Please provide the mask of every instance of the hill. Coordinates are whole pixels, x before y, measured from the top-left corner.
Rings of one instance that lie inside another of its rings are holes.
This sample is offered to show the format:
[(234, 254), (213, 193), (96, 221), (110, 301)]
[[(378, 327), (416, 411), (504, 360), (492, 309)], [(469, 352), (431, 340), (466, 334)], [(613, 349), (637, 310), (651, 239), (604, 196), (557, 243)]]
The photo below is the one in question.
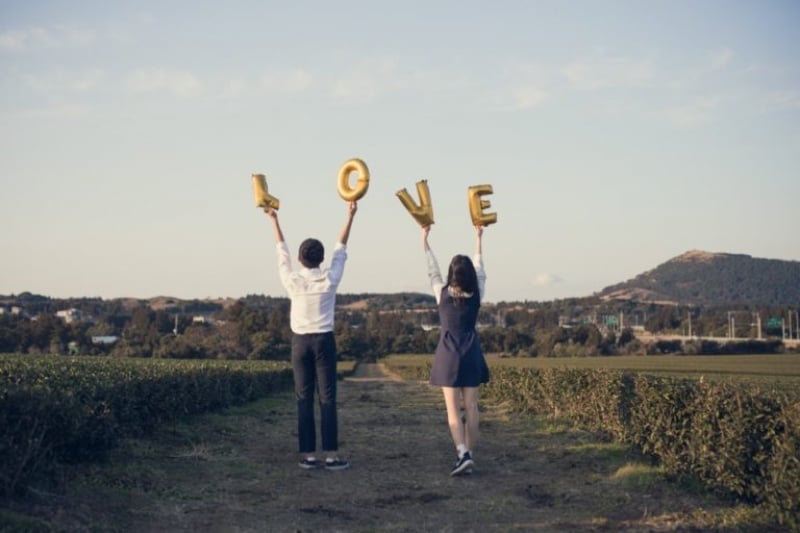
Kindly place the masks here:
[(800, 262), (783, 260), (756, 258), (743, 254), (714, 253), (696, 250), (691, 250), (627, 281), (604, 288), (598, 295), (605, 300), (628, 300), (645, 302), (699, 305), (797, 305), (800, 301)]
[[(714, 253), (697, 250), (690, 250), (632, 279), (606, 287), (593, 295), (561, 301), (579, 306), (583, 301), (624, 301), (673, 305), (679, 304), (698, 306), (800, 306), (800, 261), (756, 258), (744, 254)], [(58, 310), (73, 307), (90, 314), (98, 315), (100, 309), (109, 304), (119, 305), (128, 312), (142, 304), (156, 311), (165, 311), (169, 313), (205, 313), (221, 311), (240, 301), (246, 305), (258, 308), (271, 308), (275, 303), (288, 301), (286, 297), (273, 297), (261, 295), (250, 295), (240, 298), (193, 299), (188, 300), (162, 295), (150, 298), (117, 298), (105, 301), (96, 297), (59, 299), (26, 292), (17, 295), (0, 295), (0, 307), (22, 306), (29, 315), (45, 312), (54, 313)], [(352, 311), (363, 311), (375, 309), (410, 309), (435, 306), (435, 299), (429, 294), (403, 292), (399, 293), (364, 293), (338, 294), (337, 306)]]

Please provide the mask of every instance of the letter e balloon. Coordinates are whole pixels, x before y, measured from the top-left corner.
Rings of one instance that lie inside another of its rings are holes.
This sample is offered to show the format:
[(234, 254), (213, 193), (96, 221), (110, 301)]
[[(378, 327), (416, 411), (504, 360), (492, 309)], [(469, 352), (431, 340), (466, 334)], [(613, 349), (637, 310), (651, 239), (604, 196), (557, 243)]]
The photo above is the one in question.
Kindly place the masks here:
[(486, 226), (497, 222), (497, 213), (485, 213), (484, 210), (492, 206), (488, 200), (484, 200), (480, 197), (494, 193), (491, 185), (487, 184), (480, 184), (482, 185), (470, 186), (468, 189), (468, 194), (469, 208), (473, 224), (476, 225)]

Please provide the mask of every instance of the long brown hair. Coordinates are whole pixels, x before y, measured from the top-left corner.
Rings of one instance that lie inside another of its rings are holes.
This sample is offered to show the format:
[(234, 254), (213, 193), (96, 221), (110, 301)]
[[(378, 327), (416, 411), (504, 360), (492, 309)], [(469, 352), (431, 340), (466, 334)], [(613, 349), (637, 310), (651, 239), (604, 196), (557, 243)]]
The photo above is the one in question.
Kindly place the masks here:
[(468, 256), (462, 255), (455, 255), (451, 261), (448, 272), (447, 279), (447, 285), (452, 288), (458, 293), (475, 294), (478, 290), (478, 284), (477, 275), (472, 261)]

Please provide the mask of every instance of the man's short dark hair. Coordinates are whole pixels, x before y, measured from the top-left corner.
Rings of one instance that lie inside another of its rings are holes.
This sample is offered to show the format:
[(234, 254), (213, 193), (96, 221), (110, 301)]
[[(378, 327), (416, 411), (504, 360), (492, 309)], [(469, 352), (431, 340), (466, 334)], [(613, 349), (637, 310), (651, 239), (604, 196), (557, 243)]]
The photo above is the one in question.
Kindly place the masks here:
[(322, 244), (318, 239), (308, 238), (301, 243), (298, 256), (300, 263), (307, 268), (317, 268), (324, 261), (324, 248)]

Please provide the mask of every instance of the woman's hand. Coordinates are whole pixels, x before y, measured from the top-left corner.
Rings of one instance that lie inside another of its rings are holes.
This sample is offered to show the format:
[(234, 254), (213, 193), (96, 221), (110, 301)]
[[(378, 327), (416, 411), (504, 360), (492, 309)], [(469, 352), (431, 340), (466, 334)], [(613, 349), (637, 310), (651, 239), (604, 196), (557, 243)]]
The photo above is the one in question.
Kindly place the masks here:
[(429, 249), (428, 240), (428, 236), (430, 232), (431, 226), (429, 225), (424, 225), (426, 226), (422, 226), (422, 233), (423, 247), (424, 251), (428, 251)]
[(483, 225), (477, 224), (473, 227), (475, 227), (476, 235), (476, 239), (475, 252), (478, 256), (482, 254), (482, 243)]

